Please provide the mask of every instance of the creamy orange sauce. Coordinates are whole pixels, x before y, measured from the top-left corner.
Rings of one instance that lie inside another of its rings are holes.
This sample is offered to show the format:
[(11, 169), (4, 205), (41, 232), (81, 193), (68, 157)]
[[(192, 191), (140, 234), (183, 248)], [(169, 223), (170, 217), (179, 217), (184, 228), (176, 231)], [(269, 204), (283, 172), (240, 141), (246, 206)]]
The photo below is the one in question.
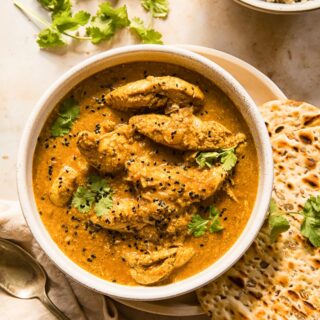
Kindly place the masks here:
[[(130, 275), (128, 266), (121, 258), (124, 252), (134, 250), (135, 242), (129, 243), (124, 241), (115, 243), (109, 233), (93, 231), (81, 221), (81, 214), (72, 209), (56, 207), (51, 202), (48, 196), (51, 185), (67, 158), (79, 153), (76, 146), (76, 134), (82, 130), (94, 131), (97, 124), (106, 119), (110, 119), (118, 123), (126, 122), (130, 115), (126, 113), (99, 106), (99, 100), (103, 94), (120, 85), (143, 78), (148, 75), (160, 76), (165, 75), (173, 75), (200, 86), (206, 96), (206, 103), (204, 107), (197, 115), (203, 120), (215, 120), (224, 125), (233, 132), (244, 132), (247, 137), (247, 145), (245, 149), (245, 156), (239, 160), (235, 170), (233, 191), (239, 202), (234, 202), (221, 190), (212, 200), (221, 211), (223, 208), (222, 223), (225, 228), (223, 232), (212, 234), (208, 233), (200, 238), (188, 237), (186, 244), (193, 247), (196, 253), (189, 263), (174, 272), (166, 282), (175, 282), (188, 277), (202, 270), (210, 265), (225, 253), (237, 239), (245, 227), (255, 202), (258, 180), (258, 160), (252, 137), (244, 120), (231, 101), (216, 87), (206, 79), (199, 75), (177, 66), (168, 64), (150, 63), (137, 63), (118, 66), (99, 73), (82, 82), (70, 93), (80, 104), (80, 118), (75, 122), (69, 135), (51, 139), (49, 130), (57, 110), (50, 116), (41, 133), (34, 156), (33, 171), (33, 185), (35, 198), (42, 220), (53, 239), (65, 254), (76, 263), (88, 271), (104, 279), (119, 283), (130, 285), (137, 285)], [(112, 187), (120, 188), (118, 181), (112, 181)], [(159, 160), (164, 155), (160, 151)]]

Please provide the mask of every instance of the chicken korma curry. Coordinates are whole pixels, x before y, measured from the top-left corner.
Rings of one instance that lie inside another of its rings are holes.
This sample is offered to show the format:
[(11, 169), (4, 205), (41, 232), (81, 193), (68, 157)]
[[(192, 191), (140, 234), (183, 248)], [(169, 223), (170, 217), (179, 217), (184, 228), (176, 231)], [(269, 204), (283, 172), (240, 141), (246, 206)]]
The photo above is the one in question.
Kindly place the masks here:
[(160, 285), (178, 281), (195, 274), (212, 264), (228, 250), (243, 231), (254, 205), (259, 177), (257, 155), (252, 137), (244, 120), (231, 101), (218, 88), (205, 78), (198, 74), (174, 65), (151, 62), (141, 62), (113, 67), (97, 74), (84, 81), (72, 90), (56, 108), (47, 121), (39, 137), (34, 157), (33, 176), (34, 192), (40, 215), (53, 239), (69, 258), (88, 271), (106, 280), (128, 285)]

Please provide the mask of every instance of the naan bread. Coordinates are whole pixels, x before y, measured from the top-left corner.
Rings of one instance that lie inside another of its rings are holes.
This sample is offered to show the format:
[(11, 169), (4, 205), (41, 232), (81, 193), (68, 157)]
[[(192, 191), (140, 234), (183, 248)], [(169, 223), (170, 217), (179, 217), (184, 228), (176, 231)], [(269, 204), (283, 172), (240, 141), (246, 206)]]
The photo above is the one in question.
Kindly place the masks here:
[[(299, 215), (287, 215), (291, 227), (288, 231), (280, 235), (275, 243), (270, 243), (269, 232), (267, 222), (263, 227), (254, 243), (239, 262), (220, 278), (197, 291), (197, 295), (201, 305), (207, 314), (215, 320), (237, 320), (246, 319), (255, 320), (259, 319), (266, 320), (299, 320), (304, 319), (316, 320), (320, 319), (320, 249), (313, 248), (300, 232), (300, 225), (303, 218)], [(263, 105), (261, 111), (267, 124), (273, 148), (275, 167), (275, 176), (273, 196), (282, 210), (289, 211), (299, 210), (309, 196), (319, 194), (320, 190), (319, 178), (320, 162), (320, 111), (315, 107), (305, 103), (290, 101), (274, 101)]]
[(300, 129), (286, 134), (284, 133), (277, 135), (272, 139), (272, 143), (274, 163), (274, 198), (279, 206), (285, 209), (285, 211), (300, 211), (303, 207), (305, 202), (311, 195), (315, 196), (319, 194), (320, 186), (320, 126)]
[(281, 100), (274, 100), (276, 101), (271, 101), (264, 104), (259, 108), (262, 115), (265, 121), (270, 137), (274, 138), (276, 136), (281, 133), (291, 132), (294, 130), (300, 129), (305, 127), (320, 126), (320, 115), (319, 108), (305, 102), (299, 102), (291, 100), (279, 101)]

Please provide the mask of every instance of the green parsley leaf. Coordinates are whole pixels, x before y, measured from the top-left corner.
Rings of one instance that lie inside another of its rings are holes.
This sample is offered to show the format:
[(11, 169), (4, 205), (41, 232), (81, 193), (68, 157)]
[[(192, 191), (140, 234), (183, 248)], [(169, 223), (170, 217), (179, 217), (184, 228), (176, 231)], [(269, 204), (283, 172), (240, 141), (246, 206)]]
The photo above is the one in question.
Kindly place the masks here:
[(52, 16), (54, 17), (55, 15), (60, 13), (62, 12), (66, 12), (71, 13), (71, 8), (72, 6), (70, 0), (38, 0), (39, 3), (47, 10), (52, 12)]
[(112, 207), (113, 203), (112, 196), (111, 194), (106, 195), (108, 196), (103, 197), (95, 204), (94, 209), (95, 212), (98, 217), (106, 215)]
[(224, 228), (221, 224), (220, 215), (219, 217), (220, 213), (218, 210), (218, 209), (213, 206), (210, 206), (209, 209), (209, 217), (211, 222), (209, 230), (212, 233), (219, 232), (223, 230)]
[(271, 199), (271, 201), (269, 207), (269, 214), (268, 221), (270, 236), (271, 242), (274, 242), (280, 234), (286, 231), (290, 228), (289, 222), (286, 218), (284, 212), (280, 211), (274, 199)]
[(50, 28), (45, 28), (47, 29), (43, 29), (38, 35), (37, 40), (36, 40), (39, 46), (43, 49), (47, 48), (60, 47), (66, 45), (65, 41), (62, 38), (61, 34), (55, 30), (54, 30)]
[(301, 225), (301, 231), (302, 235), (308, 239), (314, 247), (320, 247), (320, 195), (316, 197), (311, 196), (306, 202), (302, 212), (299, 212), (305, 217)]
[(110, 2), (107, 2), (100, 4), (99, 9), (94, 17), (92, 18), (90, 26), (86, 28), (87, 35), (91, 37), (92, 43), (97, 44), (104, 40), (110, 39), (115, 33), (119, 29), (129, 26), (130, 22), (128, 18), (127, 9), (126, 5), (118, 8), (113, 8)]
[(196, 237), (200, 237), (204, 235), (207, 230), (207, 225), (209, 221), (209, 220), (203, 218), (198, 214), (194, 215), (193, 215), (191, 222), (188, 225), (188, 232), (194, 236)]
[(143, 22), (141, 18), (136, 17), (131, 20), (130, 27), (130, 29), (134, 31), (144, 44), (163, 44), (162, 38), (162, 34), (154, 29), (148, 28), (145, 27)]
[(67, 30), (75, 30), (79, 28), (81, 26), (83, 26), (87, 24), (90, 18), (90, 14), (87, 12), (83, 11), (79, 11), (73, 16), (68, 12), (62, 12), (62, 13), (55, 16), (53, 20), (53, 25), (59, 32), (63, 32)]
[(210, 168), (215, 161), (220, 158), (220, 162), (222, 163), (224, 170), (229, 171), (236, 165), (237, 161), (237, 157), (235, 153), (235, 148), (229, 148), (231, 149), (227, 149), (215, 152), (202, 152), (197, 155), (196, 160), (197, 164), (202, 168), (206, 166)]
[(89, 212), (95, 200), (95, 193), (91, 190), (84, 186), (79, 186), (73, 196), (72, 201), (71, 203), (72, 207), (76, 208), (79, 212), (84, 213), (85, 213)]
[(51, 135), (54, 137), (62, 136), (69, 133), (72, 127), (74, 121), (79, 117), (80, 113), (80, 108), (77, 102), (72, 98), (67, 98), (62, 104), (59, 111), (58, 116), (54, 122), (53, 123), (51, 129)]
[(169, 5), (168, 0), (141, 0), (141, 4), (144, 8), (145, 10), (150, 11), (153, 17), (158, 18), (166, 18), (169, 12)]

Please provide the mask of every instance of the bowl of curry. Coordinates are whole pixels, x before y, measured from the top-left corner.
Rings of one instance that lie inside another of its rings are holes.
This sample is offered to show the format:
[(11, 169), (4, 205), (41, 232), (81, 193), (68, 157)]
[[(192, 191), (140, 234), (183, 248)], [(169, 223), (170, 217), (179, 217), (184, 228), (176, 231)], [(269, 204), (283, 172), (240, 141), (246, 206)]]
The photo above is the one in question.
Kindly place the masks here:
[(19, 197), (24, 214), (31, 231), (42, 248), (58, 267), (77, 281), (99, 292), (124, 299), (145, 300), (165, 299), (188, 292), (216, 278), (237, 261), (250, 245), (263, 223), (272, 191), (272, 159), (268, 133), (253, 101), (237, 81), (223, 69), (209, 60), (186, 50), (168, 46), (138, 45), (111, 50), (88, 59), (67, 72), (45, 93), (36, 106), (25, 128), (19, 149), (17, 175)]

